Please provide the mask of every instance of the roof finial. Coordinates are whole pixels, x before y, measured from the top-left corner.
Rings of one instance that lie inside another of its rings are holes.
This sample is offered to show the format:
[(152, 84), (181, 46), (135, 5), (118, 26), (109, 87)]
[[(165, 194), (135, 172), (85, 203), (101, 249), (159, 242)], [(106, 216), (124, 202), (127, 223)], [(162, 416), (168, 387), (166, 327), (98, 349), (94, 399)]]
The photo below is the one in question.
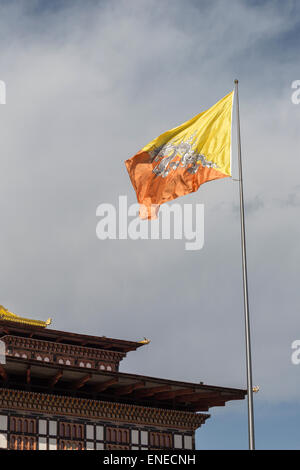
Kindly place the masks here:
[(148, 339), (144, 337), (144, 339), (140, 341), (139, 342), (139, 343), (144, 344), (149, 344), (151, 341)]
[(37, 326), (45, 328), (52, 323), (52, 319), (50, 318), (46, 321), (25, 318), (11, 312), (7, 309), (1, 305), (0, 306), (0, 320), (10, 321), (15, 323), (19, 323), (33, 326)]

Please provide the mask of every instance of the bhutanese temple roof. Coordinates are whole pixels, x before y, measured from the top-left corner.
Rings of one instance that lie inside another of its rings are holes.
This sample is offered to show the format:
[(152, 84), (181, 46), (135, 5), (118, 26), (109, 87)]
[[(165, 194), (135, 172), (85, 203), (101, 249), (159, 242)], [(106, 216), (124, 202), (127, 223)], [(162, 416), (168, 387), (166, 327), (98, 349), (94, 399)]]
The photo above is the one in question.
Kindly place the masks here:
[(191, 383), (160, 378), (124, 373), (119, 371), (119, 364), (129, 351), (134, 351), (148, 344), (149, 340), (145, 338), (138, 342), (100, 336), (93, 336), (46, 328), (50, 320), (44, 321), (28, 319), (17, 315), (0, 306), (0, 338), (6, 348), (6, 362), (0, 365), (0, 394), (7, 388), (11, 390), (29, 390), (42, 394), (53, 394), (68, 397), (77, 397), (104, 402), (119, 403), (137, 406), (195, 412), (208, 410), (214, 406), (225, 406), (227, 401), (244, 399), (247, 390), (208, 385), (203, 383)]
[(0, 320), (3, 320), (15, 323), (19, 323), (19, 324), (35, 326), (46, 328), (47, 326), (51, 324), (51, 318), (49, 318), (45, 321), (38, 320), (25, 318), (15, 314), (9, 311), (4, 307), (0, 304)]
[(137, 349), (150, 343), (150, 339), (144, 338), (140, 341), (134, 341), (122, 340), (114, 338), (110, 338), (105, 336), (94, 336), (83, 334), (74, 333), (66, 331), (61, 331), (47, 328), (45, 328), (53, 322), (51, 318), (45, 321), (31, 319), (17, 315), (9, 311), (0, 304), (0, 334), (12, 335), (24, 336), (46, 341), (53, 341), (57, 343), (64, 343), (76, 345), (82, 345), (99, 349), (106, 349), (126, 353)]

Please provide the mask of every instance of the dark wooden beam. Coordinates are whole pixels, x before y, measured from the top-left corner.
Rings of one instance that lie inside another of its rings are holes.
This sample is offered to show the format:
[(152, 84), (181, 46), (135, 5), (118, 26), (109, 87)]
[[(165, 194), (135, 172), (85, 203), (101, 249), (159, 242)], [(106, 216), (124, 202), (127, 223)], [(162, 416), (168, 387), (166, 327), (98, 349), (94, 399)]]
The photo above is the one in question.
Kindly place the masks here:
[(189, 408), (190, 411), (198, 412), (197, 411), (205, 412), (209, 411), (209, 407), (207, 405), (203, 405), (203, 402), (198, 403), (200, 404), (195, 403), (192, 408)]
[(195, 390), (191, 389), (188, 389), (179, 389), (168, 392), (164, 392), (156, 394), (155, 395), (155, 399), (162, 400), (168, 399), (172, 399), (182, 395), (186, 395), (193, 392)]
[(26, 373), (26, 383), (29, 384), (31, 383), (31, 367), (30, 364), (27, 368)]
[(207, 411), (209, 408), (217, 406), (225, 406), (225, 405), (227, 401), (238, 400), (242, 400), (245, 398), (244, 394), (243, 394), (238, 393), (234, 394), (224, 393), (225, 392), (218, 394), (217, 398), (212, 396), (205, 399), (199, 399), (199, 401), (195, 403), (193, 403), (193, 407), (194, 411)]
[(178, 398), (175, 397), (176, 402), (180, 403), (189, 402), (195, 402), (193, 401), (199, 402), (202, 400), (212, 399), (219, 398), (220, 396), (220, 394), (212, 392), (210, 393), (203, 393), (199, 392), (198, 394), (196, 391), (196, 393), (179, 396)]
[(60, 370), (50, 379), (49, 383), (49, 387), (51, 388), (54, 387), (59, 380), (60, 380), (63, 375), (63, 371), (61, 370)]
[(5, 333), (6, 335), (10, 335), (10, 334), (9, 330), (3, 327), (1, 327), (1, 331)]
[(0, 375), (4, 381), (7, 381), (8, 380), (8, 376), (7, 373), (2, 364), (0, 364)]
[(117, 377), (111, 379), (96, 385), (93, 389), (94, 392), (98, 392), (99, 393), (104, 391), (111, 386), (119, 382)]
[(101, 349), (107, 349), (109, 350), (113, 348), (118, 348), (121, 346), (117, 343), (112, 343), (114, 342), (109, 343), (103, 342), (104, 343), (100, 344)]
[(135, 390), (139, 388), (141, 388), (145, 386), (145, 382), (138, 382), (128, 385), (119, 387), (115, 392), (116, 395), (126, 395), (131, 393)]
[(193, 406), (193, 411), (208, 411), (209, 409), (209, 408), (217, 406), (225, 406), (226, 402), (224, 401), (216, 401), (210, 402), (200, 401), (199, 403), (195, 403)]
[(59, 342), (63, 341), (64, 337), (65, 336), (59, 336), (55, 339), (55, 343), (59, 343)]
[(135, 392), (135, 397), (138, 398), (149, 397), (155, 395), (156, 393), (163, 392), (167, 391), (171, 389), (171, 387), (167, 385), (163, 385), (161, 386), (151, 387)]
[(76, 390), (80, 388), (87, 382), (92, 378), (92, 374), (87, 374), (81, 378), (73, 383), (72, 388), (76, 389)]

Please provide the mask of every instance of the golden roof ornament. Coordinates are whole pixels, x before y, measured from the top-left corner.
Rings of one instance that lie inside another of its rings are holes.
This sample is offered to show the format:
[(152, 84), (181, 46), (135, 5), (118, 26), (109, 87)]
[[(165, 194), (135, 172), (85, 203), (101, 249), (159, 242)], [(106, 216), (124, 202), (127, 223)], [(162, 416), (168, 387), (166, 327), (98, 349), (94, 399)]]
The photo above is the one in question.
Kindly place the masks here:
[(11, 322), (23, 324), (33, 326), (37, 326), (45, 328), (49, 325), (51, 324), (52, 320), (53, 319), (49, 318), (45, 321), (30, 319), (23, 317), (22, 317), (11, 312), (7, 309), (1, 305), (0, 306), (0, 320), (11, 321)]
[(150, 342), (150, 340), (144, 337), (144, 339), (140, 341), (139, 342), (139, 343), (144, 344), (149, 344)]

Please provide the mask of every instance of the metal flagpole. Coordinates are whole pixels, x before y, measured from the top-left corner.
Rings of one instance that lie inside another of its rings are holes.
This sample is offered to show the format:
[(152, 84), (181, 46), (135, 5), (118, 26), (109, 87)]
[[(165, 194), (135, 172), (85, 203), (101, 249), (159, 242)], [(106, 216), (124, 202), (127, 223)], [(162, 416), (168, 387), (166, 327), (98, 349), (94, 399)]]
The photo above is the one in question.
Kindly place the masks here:
[(245, 331), (246, 347), (247, 386), (248, 414), (248, 427), (249, 447), (250, 451), (255, 449), (254, 427), (253, 398), (252, 371), (251, 349), (250, 332), (249, 306), (248, 295), (247, 266), (246, 251), (245, 228), (244, 206), (243, 187), (242, 165), (241, 152), (240, 118), (239, 109), (238, 80), (235, 80), (236, 108), (237, 130), (238, 157), (239, 167), (239, 184), (240, 206), (241, 235), (242, 257), (243, 284), (244, 300)]

